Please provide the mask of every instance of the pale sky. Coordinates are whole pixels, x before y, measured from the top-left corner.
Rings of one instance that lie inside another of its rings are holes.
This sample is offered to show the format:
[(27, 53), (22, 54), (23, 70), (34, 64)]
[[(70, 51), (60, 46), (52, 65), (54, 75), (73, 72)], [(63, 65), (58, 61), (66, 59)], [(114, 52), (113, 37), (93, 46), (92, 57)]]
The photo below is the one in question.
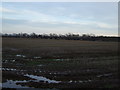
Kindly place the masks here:
[(58, 34), (75, 33), (79, 34), (88, 33), (92, 33), (96, 35), (108, 35), (117, 36), (118, 34), (118, 3), (116, 2), (74, 2), (76, 3), (70, 2), (43, 2), (45, 3), (39, 2), (35, 2), (37, 3), (31, 2), (12, 2), (6, 3), (5, 2), (0, 5), (0, 13), (2, 13), (2, 23), (3, 29), (2, 27), (2, 32), (5, 33), (19, 33), (21, 32), (26, 33), (30, 33), (34, 32), (39, 34), (44, 33), (54, 33)]

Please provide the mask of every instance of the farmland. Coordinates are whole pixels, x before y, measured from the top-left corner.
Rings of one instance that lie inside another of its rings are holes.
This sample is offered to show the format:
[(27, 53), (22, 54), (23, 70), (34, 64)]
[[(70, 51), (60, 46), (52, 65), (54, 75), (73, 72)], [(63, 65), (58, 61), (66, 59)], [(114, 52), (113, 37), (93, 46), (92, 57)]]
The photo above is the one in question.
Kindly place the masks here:
[(118, 42), (93, 41), (69, 40), (60, 40), (48, 39), (26, 38), (2, 38), (2, 69), (1, 67), (2, 73), (2, 78), (3, 88), (41, 88), (46, 89), (51, 88), (58, 89), (58, 90), (62, 88), (118, 88)]

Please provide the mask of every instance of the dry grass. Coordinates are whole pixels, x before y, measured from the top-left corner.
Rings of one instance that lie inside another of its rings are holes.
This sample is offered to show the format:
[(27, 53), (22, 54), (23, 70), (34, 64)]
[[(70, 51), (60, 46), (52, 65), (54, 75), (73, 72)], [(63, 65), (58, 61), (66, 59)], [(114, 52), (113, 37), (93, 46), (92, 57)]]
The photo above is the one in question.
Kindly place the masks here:
[(71, 55), (75, 57), (79, 56), (83, 54), (95, 54), (93, 53), (98, 54), (96, 53), (103, 55), (101, 54), (107, 53), (109, 54), (110, 53), (112, 54), (117, 53), (118, 47), (118, 43), (116, 42), (105, 42), (89, 41), (82, 41), (66, 40), (57, 40), (41, 39), (33, 39), (17, 38), (3, 38), (3, 51), (11, 48), (16, 49), (21, 49), (21, 53), (27, 53), (36, 55), (47, 56), (61, 56), (66, 57), (71, 56)]

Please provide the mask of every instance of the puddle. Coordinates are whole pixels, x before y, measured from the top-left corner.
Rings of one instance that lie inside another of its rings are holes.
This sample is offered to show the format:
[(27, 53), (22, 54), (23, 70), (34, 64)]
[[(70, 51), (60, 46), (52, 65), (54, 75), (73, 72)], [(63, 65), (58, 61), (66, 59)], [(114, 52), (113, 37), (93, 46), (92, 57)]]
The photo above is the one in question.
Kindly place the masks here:
[(8, 60), (2, 60), (2, 63), (8, 63)]
[(19, 63), (17, 63), (16, 66), (23, 66), (23, 64)]
[(21, 83), (28, 82), (26, 80), (22, 81), (19, 81), (7, 80), (7, 82), (2, 83), (2, 87), (5, 88), (30, 88), (30, 87), (18, 85), (15, 83)]
[(98, 78), (103, 77), (107, 77), (112, 75), (112, 73), (108, 73), (108, 74), (99, 75), (97, 76)]
[(69, 83), (85, 83), (93, 81), (91, 80), (85, 80), (81, 81), (83, 80), (75, 81), (70, 80)]
[(0, 68), (0, 70), (12, 71), (27, 71), (25, 70), (19, 70), (11, 68)]
[(41, 65), (36, 65), (40, 67), (45, 66), (41, 64), (39, 64)]
[(51, 89), (46, 89), (38, 88), (30, 87), (19, 85), (15, 84), (18, 83), (26, 83), (27, 81), (26, 80), (22, 81), (19, 81), (7, 80), (8, 81), (4, 83), (0, 83), (0, 88), (10, 88), (8, 89), (12, 88), (10, 89), (16, 88), (14, 89), (19, 90), (24, 89), (22, 90), (29, 88), (29, 90), (60, 90), (55, 88)]
[(53, 59), (56, 61), (69, 61), (71, 59)]
[(60, 83), (61, 81), (52, 80), (48, 79), (47, 78), (42, 76), (38, 76), (26, 74), (27, 75), (23, 75), (28, 77), (34, 79), (37, 79), (34, 81), (40, 82), (38, 81), (42, 81), (50, 83)]
[(15, 62), (17, 60), (12, 60), (12, 62)]
[(40, 59), (42, 57), (33, 57), (36, 59)]
[(16, 51), (19, 49), (11, 48), (11, 50)]
[(18, 54), (15, 56), (20, 57), (25, 57), (27, 56)]
[(63, 59), (54, 59), (57, 61), (63, 61)]
[(9, 68), (0, 68), (0, 69), (10, 71), (17, 71), (17, 69)]
[(15, 62), (17, 60), (14, 59), (12, 60), (2, 60), (2, 64), (3, 63)]

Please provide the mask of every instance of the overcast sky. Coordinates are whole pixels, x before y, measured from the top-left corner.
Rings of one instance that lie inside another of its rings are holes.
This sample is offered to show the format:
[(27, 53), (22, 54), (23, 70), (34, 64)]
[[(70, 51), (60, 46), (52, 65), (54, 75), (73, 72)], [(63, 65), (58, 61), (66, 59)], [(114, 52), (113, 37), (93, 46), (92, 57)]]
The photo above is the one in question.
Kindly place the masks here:
[(35, 2), (37, 3), (29, 2), (15, 2), (13, 3), (4, 3), (1, 5), (0, 6), (0, 11), (2, 14), (2, 18), (0, 18), (0, 19), (4, 20), (2, 22), (3, 27), (2, 32), (5, 33), (21, 33), (19, 32), (28, 33), (33, 33), (31, 32), (40, 33), (55, 33), (59, 34), (72, 33), (76, 33), (80, 34), (87, 33), (92, 33), (98, 35), (118, 35), (118, 3), (116, 2), (101, 2), (103, 3), (97, 2), (74, 2), (76, 3), (70, 2), (47, 2), (41, 3), (43, 2)]

